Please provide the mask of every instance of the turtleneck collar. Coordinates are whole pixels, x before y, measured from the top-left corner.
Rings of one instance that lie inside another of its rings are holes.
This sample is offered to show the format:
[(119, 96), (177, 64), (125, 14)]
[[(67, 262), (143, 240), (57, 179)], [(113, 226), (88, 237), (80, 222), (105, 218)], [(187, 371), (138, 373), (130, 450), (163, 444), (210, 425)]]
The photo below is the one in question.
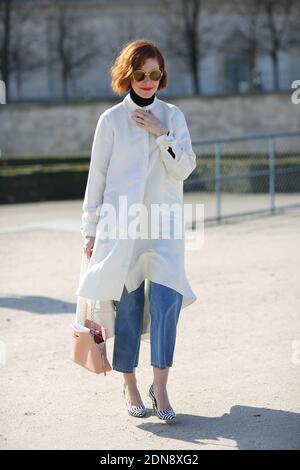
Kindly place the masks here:
[(130, 89), (130, 96), (134, 103), (142, 107), (147, 106), (153, 103), (154, 100), (156, 95), (154, 92), (153, 95), (147, 98), (142, 97), (136, 93), (132, 87)]
[(156, 94), (153, 95), (154, 97), (153, 101), (150, 104), (142, 106), (139, 105), (132, 99), (130, 91), (125, 96), (123, 100), (123, 103), (128, 110), (129, 111), (133, 111), (137, 109), (142, 109), (147, 111), (150, 110), (154, 111), (158, 105), (160, 101), (159, 98), (157, 98)]

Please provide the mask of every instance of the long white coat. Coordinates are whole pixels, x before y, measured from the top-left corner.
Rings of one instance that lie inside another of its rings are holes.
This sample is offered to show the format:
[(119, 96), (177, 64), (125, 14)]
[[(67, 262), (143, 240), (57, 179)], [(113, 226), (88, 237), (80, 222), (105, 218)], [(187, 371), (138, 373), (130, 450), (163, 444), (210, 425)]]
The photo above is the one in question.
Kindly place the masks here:
[[(95, 319), (106, 326), (108, 338), (114, 336), (115, 305), (113, 300), (120, 300), (125, 283), (129, 292), (137, 288), (145, 278), (145, 300), (142, 335), (141, 340), (150, 341), (149, 280), (165, 285), (178, 291), (183, 295), (182, 309), (194, 302), (197, 298), (186, 277), (184, 262), (184, 230), (181, 238), (153, 239), (110, 237), (103, 240), (104, 228), (98, 221), (104, 216), (105, 203), (111, 204), (116, 211), (117, 224), (124, 213), (119, 198), (125, 195), (128, 215), (132, 204), (143, 204), (150, 211), (153, 204), (183, 204), (183, 180), (187, 178), (196, 167), (196, 156), (192, 148), (191, 140), (185, 117), (179, 107), (155, 97), (151, 104), (141, 108), (145, 110), (151, 109), (153, 113), (170, 131), (169, 135), (156, 136), (138, 126), (131, 116), (134, 109), (141, 107), (134, 102), (128, 92), (122, 101), (104, 111), (99, 118), (94, 135), (89, 172), (83, 205), (81, 232), (83, 236), (88, 235), (96, 236), (93, 252), (89, 262), (83, 252), (80, 269), (79, 284), (75, 293), (78, 297), (76, 312), (77, 321), (83, 324), (86, 317), (90, 318), (91, 307), (95, 308)], [(174, 159), (167, 149), (170, 145), (175, 154)]]

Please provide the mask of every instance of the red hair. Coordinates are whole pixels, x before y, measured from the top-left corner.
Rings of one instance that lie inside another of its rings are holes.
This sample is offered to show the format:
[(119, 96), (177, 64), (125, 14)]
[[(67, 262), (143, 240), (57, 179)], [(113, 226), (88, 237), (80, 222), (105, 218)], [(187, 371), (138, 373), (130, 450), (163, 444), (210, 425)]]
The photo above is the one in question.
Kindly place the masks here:
[(145, 62), (149, 58), (157, 59), (159, 67), (163, 74), (159, 82), (158, 89), (162, 89), (166, 87), (168, 79), (167, 72), (165, 68), (165, 61), (162, 54), (157, 46), (152, 41), (140, 39), (140, 40), (131, 41), (123, 46), (115, 60), (111, 68), (111, 78), (112, 76), (111, 85), (113, 91), (119, 95), (125, 92), (129, 91), (132, 78), (133, 71), (140, 68)]

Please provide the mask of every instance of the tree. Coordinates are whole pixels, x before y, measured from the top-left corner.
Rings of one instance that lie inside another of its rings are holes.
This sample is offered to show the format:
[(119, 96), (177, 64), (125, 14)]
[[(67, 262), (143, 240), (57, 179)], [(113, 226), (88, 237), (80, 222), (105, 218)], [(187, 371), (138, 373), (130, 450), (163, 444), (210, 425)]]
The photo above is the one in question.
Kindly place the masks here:
[(232, 4), (233, 11), (238, 14), (237, 20), (238, 24), (234, 27), (241, 30), (245, 38), (247, 55), (249, 64), (250, 80), (250, 84), (251, 89), (260, 88), (261, 85), (259, 80), (260, 72), (257, 67), (257, 59), (260, 49), (261, 14), (261, 0), (245, 0), (241, 2), (240, 0), (234, 0)]
[(287, 49), (289, 42), (289, 27), (292, 19), (291, 14), (293, 9), (296, 5), (294, 0), (261, 0), (261, 6), (263, 17), (263, 30), (262, 47), (271, 57), (273, 68), (273, 76), (274, 90), (279, 90), (279, 52)]
[(161, 4), (164, 10), (164, 14), (169, 19), (164, 24), (163, 34), (166, 48), (175, 56), (181, 59), (187, 66), (192, 76), (193, 90), (195, 94), (201, 94), (201, 77), (200, 73), (201, 65), (201, 61), (208, 51), (212, 43), (212, 35), (211, 24), (207, 21), (201, 21), (202, 18), (203, 4), (202, 0), (181, 0), (178, 2), (167, 0), (162, 0)]
[(41, 52), (36, 46), (36, 38), (30, 26), (30, 22), (36, 7), (35, 2), (27, 2), (23, 4), (14, 0), (0, 0), (0, 61), (1, 79), (5, 82), (7, 101), (9, 102), (11, 95), (11, 80), (15, 78), (20, 98), (22, 83), (25, 75), (32, 72), (35, 69), (42, 67), (45, 62), (45, 58), (43, 58)]
[(7, 100), (9, 99), (10, 87), (10, 77), (12, 69), (11, 66), (10, 50), (11, 46), (11, 40), (12, 18), (12, 0), (0, 0), (0, 23), (1, 27), (0, 46), (0, 61), (1, 77), (4, 82), (6, 86), (6, 94)]
[(57, 0), (49, 4), (52, 9), (48, 19), (51, 23), (53, 30), (52, 38), (50, 39), (50, 48), (52, 51), (52, 55), (50, 59), (53, 64), (59, 64), (61, 73), (62, 93), (64, 99), (68, 99), (72, 82), (77, 77), (86, 72), (86, 68), (95, 58), (99, 53), (99, 45), (96, 41), (95, 34), (89, 26), (89, 22), (85, 23), (81, 13), (81, 5), (70, 4)]

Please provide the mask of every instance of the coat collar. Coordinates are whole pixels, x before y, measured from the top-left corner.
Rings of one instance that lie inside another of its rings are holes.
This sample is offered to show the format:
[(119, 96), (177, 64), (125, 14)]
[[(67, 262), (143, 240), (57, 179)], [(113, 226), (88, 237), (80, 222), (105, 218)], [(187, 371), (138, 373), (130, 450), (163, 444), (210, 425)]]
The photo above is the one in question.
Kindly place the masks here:
[(123, 101), (124, 104), (128, 110), (133, 111), (136, 109), (153, 110), (156, 106), (158, 102), (158, 100), (157, 96), (155, 96), (153, 101), (151, 104), (144, 106), (140, 106), (135, 103), (132, 99), (130, 95), (130, 92), (128, 92), (124, 98)]

